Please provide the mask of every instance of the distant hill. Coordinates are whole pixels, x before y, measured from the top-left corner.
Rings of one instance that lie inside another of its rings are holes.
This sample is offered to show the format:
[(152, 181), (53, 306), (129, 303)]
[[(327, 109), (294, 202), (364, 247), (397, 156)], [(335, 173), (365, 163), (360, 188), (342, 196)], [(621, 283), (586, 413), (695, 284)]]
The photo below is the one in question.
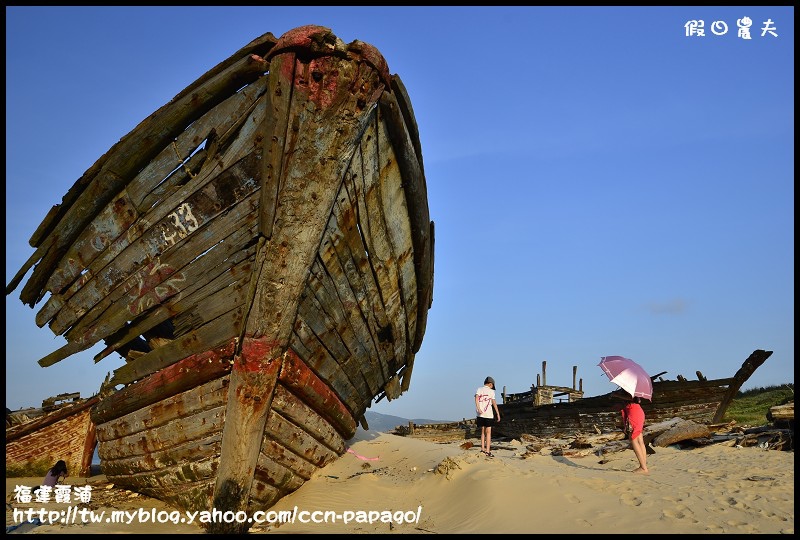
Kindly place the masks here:
[[(414, 419), (409, 419), (396, 416), (383, 414), (371, 411), (366, 411), (365, 415), (369, 428), (369, 432), (390, 432), (396, 427), (402, 425), (408, 425), (409, 421), (419, 424), (444, 423), (452, 421), (448, 420)], [(363, 431), (361, 427), (357, 428)]]

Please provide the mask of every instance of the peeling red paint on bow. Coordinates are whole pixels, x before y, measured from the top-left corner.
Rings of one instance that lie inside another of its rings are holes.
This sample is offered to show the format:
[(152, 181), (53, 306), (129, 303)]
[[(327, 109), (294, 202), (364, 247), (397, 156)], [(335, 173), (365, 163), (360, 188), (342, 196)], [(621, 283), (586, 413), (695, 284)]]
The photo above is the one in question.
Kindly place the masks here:
[(289, 349), (286, 353), (284, 362), (279, 378), (280, 382), (312, 406), (312, 408), (328, 420), (341, 431), (345, 439), (351, 438), (355, 433), (357, 423), (347, 408), (325, 382), (318, 377), (293, 350)]
[(240, 352), (236, 357), (234, 361), (233, 370), (241, 372), (254, 372), (269, 371), (274, 369), (274, 364), (280, 364), (279, 359), (282, 353), (275, 351), (280, 351), (280, 347), (277, 341), (264, 338), (244, 337), (241, 346)]
[(310, 25), (298, 28), (283, 35), (269, 53), (268, 59), (280, 54), (295, 54), (295, 62), (288, 61), (281, 63), (279, 70), (281, 78), (292, 83), (295, 89), (307, 95), (310, 100), (322, 108), (327, 108), (332, 104), (337, 91), (340, 74), (336, 67), (343, 57), (353, 60), (360, 60), (360, 65), (366, 65), (377, 71), (381, 80), (387, 89), (391, 87), (391, 78), (386, 60), (375, 47), (367, 43), (357, 40), (345, 46), (328, 28)]
[(92, 420), (98, 424), (114, 419), (224, 375), (231, 370), (231, 361), (235, 348), (235, 340), (233, 339), (224, 344), (207, 351), (189, 356), (171, 365), (128, 386), (103, 400), (92, 412)]

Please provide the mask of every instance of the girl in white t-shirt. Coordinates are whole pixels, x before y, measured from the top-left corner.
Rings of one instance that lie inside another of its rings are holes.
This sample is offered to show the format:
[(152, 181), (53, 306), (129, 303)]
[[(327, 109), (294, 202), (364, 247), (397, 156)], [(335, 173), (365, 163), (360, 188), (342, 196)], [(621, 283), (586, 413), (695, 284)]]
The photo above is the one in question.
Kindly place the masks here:
[(481, 452), (485, 454), (489, 457), (494, 457), (490, 450), (491, 446), (491, 431), (492, 427), (495, 423), (500, 421), (500, 415), (495, 398), (495, 380), (491, 377), (485, 377), (484, 385), (476, 390), (475, 395), (475, 404), (477, 415), (477, 426), (481, 428)]

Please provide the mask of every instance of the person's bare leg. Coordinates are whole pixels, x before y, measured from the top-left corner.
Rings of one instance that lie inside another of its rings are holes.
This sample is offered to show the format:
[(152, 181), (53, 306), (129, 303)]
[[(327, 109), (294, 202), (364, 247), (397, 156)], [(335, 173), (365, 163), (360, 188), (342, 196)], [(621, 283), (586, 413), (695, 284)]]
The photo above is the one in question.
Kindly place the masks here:
[(487, 453), (486, 452), (485, 448), (486, 448), (485, 442), (486, 438), (486, 429), (488, 429), (484, 426), (485, 427), (481, 427), (481, 452)]
[(490, 451), (491, 445), (491, 427), (487, 427), (486, 430), (487, 436), (486, 451), (487, 455), (491, 453), (491, 449)]
[(643, 440), (643, 435), (639, 434), (637, 437), (631, 440), (631, 445), (640, 466), (632, 472), (642, 474), (650, 474), (646, 464), (646, 449)]

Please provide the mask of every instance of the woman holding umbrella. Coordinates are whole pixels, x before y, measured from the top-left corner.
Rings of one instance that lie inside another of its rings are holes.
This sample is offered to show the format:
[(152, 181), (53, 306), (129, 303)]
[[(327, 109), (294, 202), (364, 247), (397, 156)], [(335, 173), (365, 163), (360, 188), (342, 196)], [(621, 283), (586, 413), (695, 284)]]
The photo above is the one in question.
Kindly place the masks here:
[(647, 453), (643, 437), (643, 430), (645, 418), (644, 412), (641, 406), (641, 398), (634, 397), (624, 405), (621, 411), (623, 423), (623, 428), (626, 434), (630, 434), (631, 446), (639, 463), (639, 467), (633, 471), (634, 473), (649, 474), (646, 462), (646, 457)]
[(616, 394), (626, 400), (626, 404), (622, 408), (623, 429), (626, 435), (630, 437), (632, 448), (639, 463), (639, 467), (632, 472), (642, 474), (649, 474), (646, 462), (647, 450), (643, 438), (643, 431), (645, 420), (645, 415), (641, 405), (641, 398), (652, 400), (652, 380), (644, 369), (631, 359), (620, 356), (607, 356), (601, 358), (599, 365), (611, 382), (618, 385), (624, 391)]

